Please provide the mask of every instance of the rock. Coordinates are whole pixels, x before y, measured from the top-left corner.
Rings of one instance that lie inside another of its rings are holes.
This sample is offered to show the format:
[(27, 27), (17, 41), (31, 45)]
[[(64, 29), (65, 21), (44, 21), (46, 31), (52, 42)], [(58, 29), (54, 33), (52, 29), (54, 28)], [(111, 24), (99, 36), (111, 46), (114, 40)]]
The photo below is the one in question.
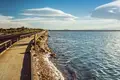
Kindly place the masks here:
[(39, 60), (40, 59), (36, 59), (37, 63)]
[(45, 52), (46, 51), (42, 48), (41, 47), (39, 51), (41, 52)]
[(51, 53), (50, 55), (51, 57), (56, 58), (56, 54), (55, 53)]
[(34, 57), (38, 56), (36, 55), (38, 54), (33, 54)]
[(38, 76), (40, 76), (40, 72), (37, 72)]

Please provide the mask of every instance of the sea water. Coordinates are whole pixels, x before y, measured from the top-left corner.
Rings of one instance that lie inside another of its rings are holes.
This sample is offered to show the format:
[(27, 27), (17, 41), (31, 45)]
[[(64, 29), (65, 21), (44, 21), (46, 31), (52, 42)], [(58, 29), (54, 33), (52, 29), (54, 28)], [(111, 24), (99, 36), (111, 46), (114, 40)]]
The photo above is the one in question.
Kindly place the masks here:
[(119, 31), (113, 32), (115, 31), (109, 32), (111, 31), (49, 31), (49, 46), (57, 56), (57, 57), (55, 60), (59, 69), (62, 71), (67, 80), (120, 80), (120, 33)]

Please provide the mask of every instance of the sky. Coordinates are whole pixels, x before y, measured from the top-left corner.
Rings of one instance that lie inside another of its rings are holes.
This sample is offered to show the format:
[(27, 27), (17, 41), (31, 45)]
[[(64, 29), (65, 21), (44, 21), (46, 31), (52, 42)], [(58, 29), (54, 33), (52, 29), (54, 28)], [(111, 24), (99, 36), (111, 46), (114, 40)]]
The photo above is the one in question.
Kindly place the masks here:
[(104, 30), (113, 29), (120, 29), (120, 0), (2, 0), (0, 4), (0, 28), (20, 27), (23, 26), (33, 28), (39, 28), (55, 30), (62, 30), (66, 29), (75, 30), (95, 30), (100, 29)]

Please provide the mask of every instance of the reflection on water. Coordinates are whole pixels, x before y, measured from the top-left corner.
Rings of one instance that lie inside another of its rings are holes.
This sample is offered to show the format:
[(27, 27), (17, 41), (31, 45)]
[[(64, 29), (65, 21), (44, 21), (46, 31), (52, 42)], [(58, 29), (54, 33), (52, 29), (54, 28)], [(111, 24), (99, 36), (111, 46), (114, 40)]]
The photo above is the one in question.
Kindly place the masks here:
[(78, 80), (120, 80), (120, 32), (89, 32), (71, 31), (50, 31), (49, 34), (51, 36), (49, 39), (49, 45), (57, 55), (57, 59), (56, 60), (60, 68), (64, 73), (64, 74), (68, 80), (74, 80), (75, 77)]

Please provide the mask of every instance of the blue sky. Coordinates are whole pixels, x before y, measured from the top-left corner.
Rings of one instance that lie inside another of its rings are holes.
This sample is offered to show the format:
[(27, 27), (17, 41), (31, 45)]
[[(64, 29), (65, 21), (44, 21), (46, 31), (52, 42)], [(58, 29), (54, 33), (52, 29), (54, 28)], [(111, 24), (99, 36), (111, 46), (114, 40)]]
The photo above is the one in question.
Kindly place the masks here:
[[(105, 13), (106, 7), (101, 8), (97, 10), (96, 9), (97, 7), (111, 3), (116, 2), (115, 5), (115, 6), (112, 6), (113, 8), (108, 8), (108, 6), (107, 5), (108, 10), (110, 9), (117, 8), (115, 7), (120, 8), (119, 6), (116, 6), (120, 1), (120, 0), (2, 0), (0, 4), (0, 16), (1, 20), (0, 21), (4, 21), (1, 23), (0, 22), (0, 26), (5, 26), (5, 28), (12, 27), (18, 27), (22, 25), (29, 27), (43, 28), (48, 29), (110, 29), (108, 28), (115, 29), (113, 28), (117, 29), (120, 27), (117, 25), (119, 22), (118, 18), (113, 20), (113, 17), (115, 17), (119, 14), (120, 11), (119, 10), (117, 14), (114, 14), (109, 13), (110, 16), (112, 15), (113, 16), (111, 19), (108, 15), (107, 19), (105, 19), (106, 17), (104, 16), (109, 14), (107, 13)], [(106, 15), (102, 16), (104, 15), (100, 15), (104, 13)], [(112, 24), (112, 26), (107, 25), (109, 24)], [(101, 14), (98, 13), (101, 11)], [(114, 26), (113, 24), (114, 22)]]
[(0, 13), (7, 16), (18, 16), (20, 12), (21, 12), (26, 9), (36, 8), (40, 8), (49, 7), (61, 10), (65, 12), (70, 13), (76, 16), (84, 16), (92, 12), (93, 9), (94, 11), (94, 8), (98, 6), (112, 1), (113, 0), (3, 0), (0, 4)]

